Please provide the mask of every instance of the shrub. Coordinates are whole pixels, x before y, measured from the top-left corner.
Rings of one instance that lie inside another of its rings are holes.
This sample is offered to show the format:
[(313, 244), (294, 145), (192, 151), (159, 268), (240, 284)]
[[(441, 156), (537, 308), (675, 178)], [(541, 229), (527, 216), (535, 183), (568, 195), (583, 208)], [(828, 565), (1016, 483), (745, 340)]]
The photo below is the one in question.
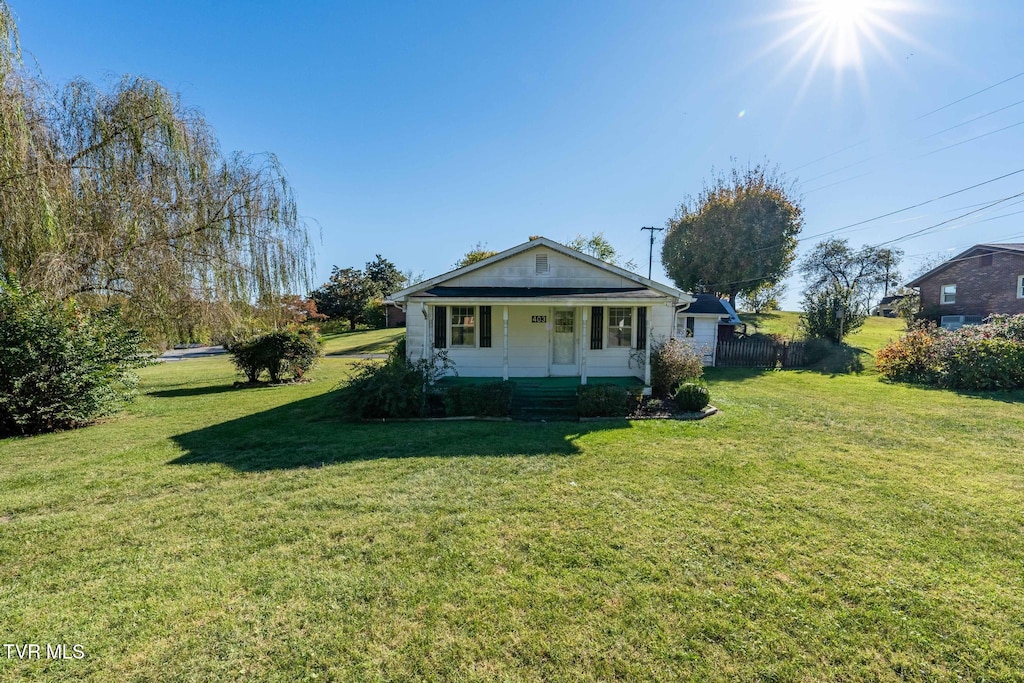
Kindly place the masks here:
[(396, 353), (395, 348), (384, 363), (370, 362), (358, 363), (353, 377), (337, 389), (336, 400), (340, 415), (347, 420), (394, 418), (412, 418), (424, 416), (427, 410), (429, 385), (455, 367), (445, 350), (437, 350), (432, 358), (408, 362), (403, 352)]
[(913, 328), (900, 339), (890, 342), (876, 353), (876, 368), (881, 375), (887, 379), (894, 381), (929, 383), (937, 381), (938, 365), (938, 351), (934, 326), (924, 325)]
[(972, 391), (1009, 390), (1024, 387), (1024, 316), (993, 315), (984, 325), (968, 326), (949, 332), (927, 325), (917, 327), (879, 351), (877, 368), (882, 375), (893, 380), (927, 383), (949, 388)]
[(446, 387), (443, 392), (443, 399), (445, 410), (445, 415), (450, 417), (469, 415), (491, 417), (505, 417), (510, 416), (514, 386), (512, 382), (500, 381), (475, 385), (457, 385)]
[(22, 290), (16, 281), (0, 279), (0, 435), (29, 434), (83, 426), (102, 416), (116, 412), (133, 397), (138, 378), (133, 370), (150, 362), (143, 350), (144, 337), (140, 331), (129, 329), (116, 308), (95, 312), (81, 310), (73, 303), (52, 303), (39, 293)]
[(337, 393), (337, 406), (342, 417), (349, 420), (422, 417), (426, 404), (427, 373), (419, 364), (407, 365), (403, 363), (387, 362), (383, 363), (365, 362), (357, 364), (353, 377)]
[(674, 397), (677, 409), (686, 412), (696, 412), (703, 411), (710, 401), (710, 393), (708, 389), (705, 385), (697, 383), (688, 382), (680, 385), (677, 390)]
[(669, 339), (657, 342), (651, 347), (651, 376), (652, 394), (656, 397), (666, 398), (671, 396), (676, 387), (683, 382), (699, 379), (703, 376), (703, 360), (692, 347), (687, 343), (677, 339)]
[(801, 327), (808, 338), (818, 338), (840, 343), (844, 337), (858, 330), (863, 324), (867, 316), (853, 301), (853, 297), (850, 291), (840, 287), (829, 287), (819, 291), (810, 291), (805, 294), (803, 300), (804, 311), (800, 317)]
[(1000, 338), (981, 338), (954, 334), (945, 336), (941, 344), (942, 364), (941, 384), (950, 388), (972, 391), (1009, 390), (1024, 387), (1024, 344)]
[(245, 374), (250, 382), (258, 382), (264, 371), (268, 374), (271, 382), (277, 383), (287, 379), (299, 380), (319, 361), (322, 343), (316, 330), (309, 327), (299, 327), (291, 330), (272, 332), (229, 344), (227, 348), (236, 367)]
[(578, 413), (580, 417), (624, 417), (631, 413), (632, 402), (630, 394), (626, 388), (620, 386), (607, 384), (589, 384), (578, 387), (577, 394)]

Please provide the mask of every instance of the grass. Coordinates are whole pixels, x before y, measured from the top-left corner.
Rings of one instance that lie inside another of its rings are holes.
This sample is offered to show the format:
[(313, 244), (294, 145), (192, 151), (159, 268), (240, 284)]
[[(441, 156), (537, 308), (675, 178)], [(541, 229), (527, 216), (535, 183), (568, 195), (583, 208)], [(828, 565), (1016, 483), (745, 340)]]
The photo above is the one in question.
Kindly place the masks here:
[(405, 328), (392, 328), (388, 329), (366, 330), (327, 334), (323, 335), (324, 345), (324, 353), (328, 355), (357, 354), (369, 354), (386, 353), (405, 333)]
[[(330, 391), (353, 361), (328, 357), (308, 384), (232, 390), (236, 377), (226, 359), (212, 358), (147, 368), (140, 398), (128, 413), (80, 431), (0, 441), (0, 631), (4, 643), (82, 643), (84, 661), (22, 661), (0, 658), (1, 680), (672, 680), (1020, 680), (1024, 649), (1024, 435), (1020, 394), (965, 395), (883, 383), (871, 372), (833, 377), (818, 372), (717, 370), (708, 373), (714, 402), (723, 412), (702, 422), (343, 424), (330, 419)], [(385, 341), (342, 334), (347, 349)]]

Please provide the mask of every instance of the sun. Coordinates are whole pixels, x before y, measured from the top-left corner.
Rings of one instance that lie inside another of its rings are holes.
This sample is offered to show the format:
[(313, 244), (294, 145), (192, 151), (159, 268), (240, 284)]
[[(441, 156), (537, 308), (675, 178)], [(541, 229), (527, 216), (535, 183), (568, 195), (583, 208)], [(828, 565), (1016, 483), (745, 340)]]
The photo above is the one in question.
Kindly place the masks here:
[(858, 65), (862, 61), (860, 44), (861, 36), (871, 30), (872, 23), (877, 23), (878, 18), (872, 5), (878, 4), (872, 0), (808, 0), (806, 9), (813, 22), (821, 28), (821, 41), (829, 45), (832, 64), (837, 68), (844, 68)]
[(890, 51), (893, 44), (917, 45), (917, 41), (897, 25), (897, 17), (902, 14), (916, 12), (920, 9), (913, 0), (791, 0), (789, 8), (769, 19), (784, 21), (790, 27), (770, 45), (767, 51), (772, 51), (785, 45), (793, 45), (795, 49), (787, 69), (810, 56), (812, 71), (827, 60), (835, 71), (851, 70), (863, 71), (867, 52), (876, 53), (891, 64), (896, 64)]

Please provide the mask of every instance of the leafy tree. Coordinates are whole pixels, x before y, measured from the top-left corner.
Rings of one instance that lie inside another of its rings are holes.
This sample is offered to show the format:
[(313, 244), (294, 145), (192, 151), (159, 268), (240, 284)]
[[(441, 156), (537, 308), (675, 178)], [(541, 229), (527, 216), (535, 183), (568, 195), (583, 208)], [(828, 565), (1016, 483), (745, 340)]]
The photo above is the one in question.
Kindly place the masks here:
[(880, 289), (896, 286), (901, 278), (898, 267), (903, 255), (901, 250), (865, 246), (859, 249), (852, 249), (846, 239), (831, 238), (818, 243), (814, 248), (800, 263), (799, 270), (805, 279), (805, 286), (808, 291), (818, 291), (831, 287), (837, 287), (847, 291), (851, 310), (867, 315), (870, 311), (872, 300)]
[(787, 287), (784, 283), (778, 283), (776, 284), (764, 284), (753, 291), (740, 296), (741, 305), (744, 310), (759, 314), (769, 311), (780, 310), (780, 301)]
[(223, 154), (205, 119), (156, 81), (127, 76), (107, 91), (79, 78), (59, 89), (20, 70), (16, 31), (6, 3), (0, 2), (0, 272), (14, 272), (25, 285), (53, 296), (99, 307), (120, 302), (126, 317), (156, 333), (186, 316), (199, 318), (210, 313), (202, 304), (213, 301), (270, 300), (299, 285), (308, 286), (312, 253), (306, 227), (298, 216), (294, 196), (274, 155)]
[(662, 260), (668, 274), (677, 286), (685, 290), (709, 292), (728, 297), (734, 308), (738, 294), (749, 294), (766, 285), (775, 285), (783, 279), (795, 257), (797, 238), (803, 224), (803, 210), (792, 187), (778, 170), (759, 164), (715, 176), (696, 198), (688, 198), (669, 222), (662, 250)]
[(499, 252), (486, 249), (485, 243), (481, 242), (477, 242), (464, 256), (453, 264), (453, 269), (458, 269), (472, 264), (478, 262), (495, 255)]
[(631, 260), (621, 263), (621, 256), (611, 243), (607, 239), (602, 232), (596, 232), (587, 237), (580, 233), (567, 243), (569, 247), (603, 261), (632, 271), (636, 269), (636, 263)]
[(341, 269), (334, 265), (329, 281), (312, 292), (309, 297), (315, 302), (318, 311), (330, 318), (348, 320), (351, 330), (355, 330), (358, 323), (362, 322), (365, 310), (376, 293), (375, 285), (362, 270), (351, 268)]
[(375, 260), (367, 263), (365, 267), (365, 274), (375, 290), (374, 294), (376, 298), (382, 299), (402, 288), (406, 281), (406, 277), (392, 262), (376, 253)]

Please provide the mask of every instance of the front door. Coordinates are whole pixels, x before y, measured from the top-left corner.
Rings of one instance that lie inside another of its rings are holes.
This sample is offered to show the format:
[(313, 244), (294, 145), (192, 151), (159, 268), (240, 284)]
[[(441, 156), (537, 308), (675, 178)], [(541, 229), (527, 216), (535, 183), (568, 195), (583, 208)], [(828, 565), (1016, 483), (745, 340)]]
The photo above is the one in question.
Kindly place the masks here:
[(553, 315), (551, 353), (551, 375), (573, 375), (578, 374), (576, 353), (577, 343), (577, 330), (575, 309), (569, 308), (554, 308)]

